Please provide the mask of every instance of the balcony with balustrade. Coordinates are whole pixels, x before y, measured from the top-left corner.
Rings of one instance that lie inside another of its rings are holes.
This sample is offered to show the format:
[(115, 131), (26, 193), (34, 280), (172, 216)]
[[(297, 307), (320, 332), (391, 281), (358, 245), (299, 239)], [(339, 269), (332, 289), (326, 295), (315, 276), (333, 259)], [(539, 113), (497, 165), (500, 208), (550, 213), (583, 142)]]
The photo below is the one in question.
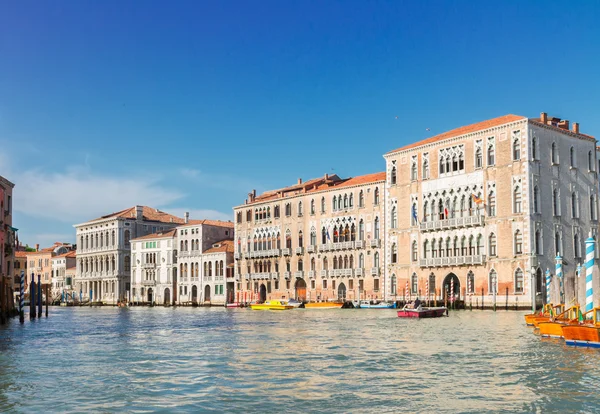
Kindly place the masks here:
[(316, 271), (312, 270), (308, 272), (308, 276), (310, 279), (314, 279), (316, 276)]
[(331, 276), (334, 277), (352, 277), (353, 275), (353, 269), (334, 269), (332, 270), (331, 271)]
[(441, 257), (420, 259), (420, 267), (440, 267), (449, 266), (472, 265), (480, 265), (484, 264), (486, 259), (485, 255), (474, 255), (470, 256)]
[(321, 270), (320, 273), (321, 278), (327, 278), (328, 274), (328, 270)]
[(235, 260), (239, 260), (243, 257), (242, 256), (241, 252), (235, 252), (234, 254), (234, 258)]
[(346, 241), (344, 242), (340, 242), (328, 243), (319, 245), (319, 252), (338, 251), (343, 250), (352, 249), (356, 246), (354, 241)]
[(298, 271), (294, 272), (294, 274), (295, 278), (304, 278), (304, 271)]
[(285, 256), (290, 256), (291, 254), (291, 249), (289, 248), (284, 248), (286, 249), (282, 249), (282, 255)]
[(143, 263), (141, 267), (144, 269), (156, 269), (157, 266), (156, 263)]
[(316, 246), (314, 245), (310, 245), (308, 246), (307, 247), (307, 253), (315, 253), (316, 251)]
[(377, 239), (379, 238), (375, 239), (371, 239), (369, 244), (371, 248), (379, 248), (381, 245), (381, 239)]
[(284, 278), (289, 280), (290, 278), (291, 280), (291, 272), (286, 271), (285, 273), (284, 271)]
[(423, 222), (419, 224), (420, 229), (422, 232), (435, 231), (446, 230), (458, 228), (471, 227), (484, 226), (485, 222), (485, 219), (483, 215), (474, 215), (476, 216), (457, 217), (448, 219)]
[(297, 247), (295, 250), (296, 255), (302, 255), (304, 252), (304, 248), (302, 247)]
[(362, 277), (364, 274), (364, 269), (362, 268), (355, 268), (354, 271), (354, 275), (357, 277)]
[(371, 276), (373, 276), (375, 277), (380, 275), (380, 268), (378, 267), (373, 267), (371, 270)]

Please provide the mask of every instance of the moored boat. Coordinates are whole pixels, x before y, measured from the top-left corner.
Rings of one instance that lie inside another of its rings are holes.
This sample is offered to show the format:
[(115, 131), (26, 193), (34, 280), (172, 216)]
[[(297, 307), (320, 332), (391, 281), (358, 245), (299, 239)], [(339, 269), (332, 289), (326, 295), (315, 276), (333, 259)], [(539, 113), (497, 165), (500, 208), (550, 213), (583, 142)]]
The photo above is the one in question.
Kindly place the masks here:
[(237, 308), (244, 307), (244, 304), (242, 303), (237, 302), (233, 302), (231, 303), (227, 303), (226, 306), (228, 308)]
[(338, 302), (311, 302), (304, 304), (304, 307), (308, 309), (338, 309), (342, 307), (344, 303)]
[(554, 305), (550, 304), (546, 304), (543, 308), (539, 313), (535, 313), (529, 314), (524, 315), (525, 321), (528, 326), (533, 326), (538, 327), (535, 323), (536, 318), (548, 318), (545, 320), (540, 320), (544, 322), (551, 320), (549, 319), (554, 315), (563, 313), (564, 309), (564, 304)]
[(391, 309), (396, 307), (396, 304), (387, 302), (371, 303), (370, 301), (366, 300), (362, 300), (358, 305), (359, 306), (354, 306), (362, 309)]
[(286, 301), (276, 300), (271, 300), (263, 303), (255, 303), (250, 305), (251, 309), (256, 310), (287, 310), (295, 308), (291, 305), (289, 305)]
[(303, 303), (303, 302), (295, 300), (296, 299), (291, 299), (287, 301), (288, 305), (290, 305), (295, 308), (299, 308)]
[(406, 306), (398, 311), (398, 317), (407, 318), (432, 318), (444, 316), (447, 310), (447, 307), (421, 307), (414, 309)]
[(595, 308), (582, 315), (585, 319), (586, 315), (591, 313), (592, 319), (579, 324), (573, 324), (562, 326), (562, 332), (563, 336), (567, 345), (574, 346), (600, 348), (600, 308)]
[(538, 323), (539, 332), (542, 337), (548, 337), (563, 338), (562, 327), (566, 325), (578, 325), (578, 318), (580, 315), (580, 309), (577, 305), (570, 308), (566, 311), (556, 316), (556, 318), (546, 321)]

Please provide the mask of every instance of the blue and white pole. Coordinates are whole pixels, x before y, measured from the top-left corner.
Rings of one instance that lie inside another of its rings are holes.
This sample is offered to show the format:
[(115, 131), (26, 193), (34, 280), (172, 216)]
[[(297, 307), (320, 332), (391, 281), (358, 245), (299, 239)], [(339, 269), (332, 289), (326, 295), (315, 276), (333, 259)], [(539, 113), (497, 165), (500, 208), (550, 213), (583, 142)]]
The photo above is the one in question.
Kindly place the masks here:
[(20, 319), (20, 323), (24, 323), (24, 292), (25, 276), (25, 272), (21, 270), (20, 279), (20, 288), (19, 307)]
[(551, 302), (551, 298), (550, 293), (551, 295), (551, 274), (549, 268), (548, 269), (547, 267), (545, 277), (546, 275), (546, 304), (550, 304)]
[(559, 303), (564, 303), (563, 296), (563, 265), (562, 258), (559, 254), (556, 257), (556, 275), (559, 281)]
[(586, 260), (585, 264), (586, 270), (586, 299), (585, 312), (591, 311), (593, 308), (593, 271), (595, 251), (595, 240), (591, 237), (585, 240), (586, 248)]

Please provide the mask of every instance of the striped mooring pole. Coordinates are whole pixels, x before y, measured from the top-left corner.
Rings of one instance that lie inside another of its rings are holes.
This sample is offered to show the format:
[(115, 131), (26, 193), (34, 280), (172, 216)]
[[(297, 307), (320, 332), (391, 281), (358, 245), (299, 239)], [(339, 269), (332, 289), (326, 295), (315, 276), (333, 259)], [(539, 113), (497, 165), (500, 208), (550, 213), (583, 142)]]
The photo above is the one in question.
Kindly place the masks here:
[(548, 269), (547, 267), (545, 277), (546, 275), (546, 304), (550, 304), (551, 303), (551, 299), (550, 295), (551, 291), (551, 274), (549, 268)]
[(429, 306), (430, 293), (429, 290), (429, 280), (427, 280), (426, 283), (426, 289), (427, 305)]
[(586, 270), (586, 297), (585, 312), (591, 311), (593, 308), (593, 271), (595, 251), (595, 240), (591, 237), (585, 240), (586, 248), (586, 260), (585, 264)]
[(558, 303), (564, 303), (563, 296), (563, 265), (562, 258), (559, 254), (556, 257), (556, 275), (559, 281), (559, 299)]
[(20, 319), (20, 323), (24, 323), (24, 287), (25, 271), (21, 271), (20, 278), (20, 288), (19, 307)]
[(38, 302), (38, 318), (41, 318), (43, 309), (43, 300), (42, 291), (41, 274), (38, 274), (38, 286), (37, 284), (38, 292), (38, 298), (37, 296)]

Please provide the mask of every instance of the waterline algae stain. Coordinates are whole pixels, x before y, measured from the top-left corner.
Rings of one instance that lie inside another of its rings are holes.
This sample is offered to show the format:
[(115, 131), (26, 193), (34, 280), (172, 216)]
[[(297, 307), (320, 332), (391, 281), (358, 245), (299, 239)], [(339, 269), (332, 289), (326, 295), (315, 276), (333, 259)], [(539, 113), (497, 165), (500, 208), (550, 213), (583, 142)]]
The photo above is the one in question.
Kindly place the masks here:
[(43, 412), (174, 412), (358, 412), (418, 412), (595, 411), (600, 405), (600, 351), (569, 348), (562, 341), (542, 340), (523, 324), (523, 314), (519, 312), (452, 312), (449, 318), (425, 320), (406, 320), (397, 317), (395, 310), (294, 310), (286, 312), (255, 312), (245, 309), (197, 308), (54, 308), (52, 318), (37, 320), (21, 325), (16, 320), (0, 328), (0, 411)]

